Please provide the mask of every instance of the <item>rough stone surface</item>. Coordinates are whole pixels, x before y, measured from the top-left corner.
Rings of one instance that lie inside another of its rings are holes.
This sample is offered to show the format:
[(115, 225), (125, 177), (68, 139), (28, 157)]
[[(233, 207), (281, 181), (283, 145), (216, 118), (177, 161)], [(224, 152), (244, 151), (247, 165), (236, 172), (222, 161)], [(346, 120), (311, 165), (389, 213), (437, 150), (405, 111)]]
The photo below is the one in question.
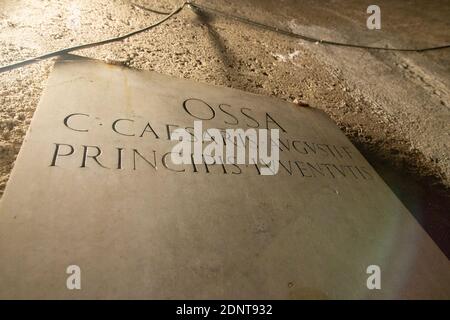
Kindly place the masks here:
[[(369, 161), (385, 160), (391, 173), (403, 172), (396, 185), (403, 194), (416, 195), (403, 197), (404, 202), (412, 201), (409, 207), (419, 220), (433, 221), (428, 231), (438, 230), (440, 243), (448, 248), (450, 220), (445, 212), (448, 207), (448, 190), (431, 186), (435, 184), (450, 185), (449, 111), (450, 101), (449, 90), (450, 56), (448, 50), (419, 53), (386, 52), (324, 46), (306, 42), (212, 15), (199, 15), (187, 9), (160, 27), (122, 42), (77, 52), (83, 55), (144, 70), (153, 70), (169, 75), (276, 97), (321, 109), (328, 113), (347, 135), (368, 157)], [(368, 31), (365, 24), (367, 3), (363, 1), (280, 1), (208, 1), (207, 5), (300, 33), (327, 39), (374, 45), (398, 47), (422, 47), (449, 43), (450, 5), (448, 1), (424, 1), (406, 2), (378, 1), (382, 11), (382, 30)], [(160, 15), (141, 9), (124, 0), (24, 1), (7, 0), (0, 3), (0, 61), (3, 65), (69, 46), (116, 36), (147, 25), (159, 19)], [(44, 62), (0, 75), (0, 194), (3, 190), (46, 81), (52, 62)], [(179, 1), (136, 1), (139, 5), (169, 12)], [(414, 189), (411, 177), (431, 177)], [(421, 208), (417, 214), (411, 208)]]

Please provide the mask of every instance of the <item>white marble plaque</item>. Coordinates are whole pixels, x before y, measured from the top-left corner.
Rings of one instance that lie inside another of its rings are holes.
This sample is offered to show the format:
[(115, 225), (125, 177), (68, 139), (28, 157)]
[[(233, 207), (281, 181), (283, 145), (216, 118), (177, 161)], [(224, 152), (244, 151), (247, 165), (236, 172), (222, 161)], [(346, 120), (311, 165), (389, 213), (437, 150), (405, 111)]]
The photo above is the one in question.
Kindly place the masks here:
[[(0, 298), (78, 299), (83, 298), (150, 298), (154, 299), (197, 298), (277, 298), (288, 299), (311, 298), (450, 298), (450, 274), (449, 261), (363, 157), (333, 122), (322, 112), (312, 108), (305, 108), (276, 99), (170, 77), (152, 72), (143, 72), (69, 56), (56, 63), (25, 139), (0, 206)], [(280, 134), (279, 171), (274, 175), (261, 175), (259, 164), (173, 164), (170, 153), (176, 142), (169, 139), (170, 134), (179, 127), (192, 132), (195, 120), (201, 120), (204, 128), (278, 129)], [(377, 265), (381, 270), (380, 289), (369, 289), (367, 267)]]

